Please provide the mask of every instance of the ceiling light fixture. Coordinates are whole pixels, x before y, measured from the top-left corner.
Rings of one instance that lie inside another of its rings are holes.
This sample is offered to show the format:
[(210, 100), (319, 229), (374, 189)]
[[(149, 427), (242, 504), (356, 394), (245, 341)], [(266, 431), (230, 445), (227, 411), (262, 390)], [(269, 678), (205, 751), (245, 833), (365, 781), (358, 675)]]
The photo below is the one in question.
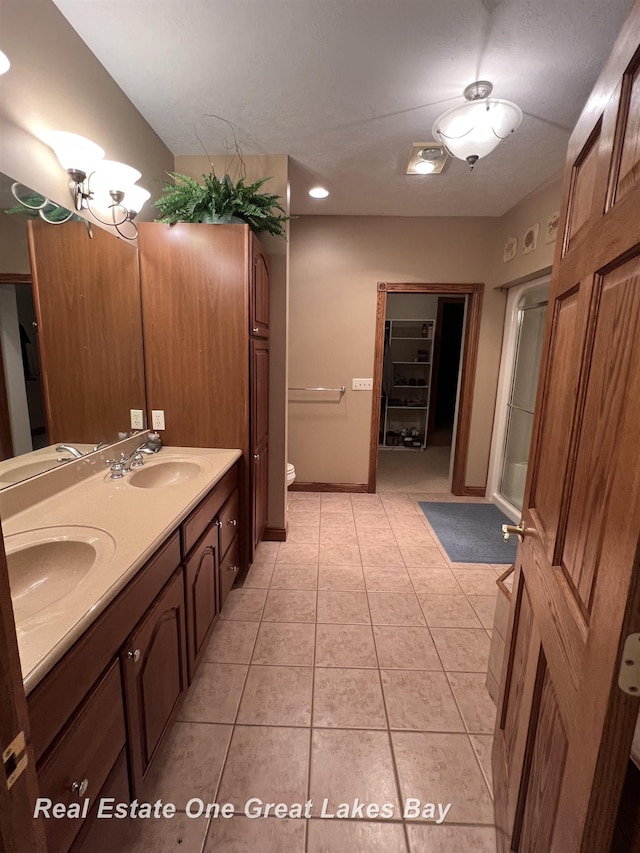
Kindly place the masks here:
[(469, 103), (454, 108), (446, 112), (437, 119), (433, 126), (433, 135), (442, 142), (451, 156), (464, 160), (473, 168), (479, 159), (487, 156), (505, 139), (518, 128), (522, 120), (523, 114), (519, 106), (509, 101), (489, 97), (494, 87), (489, 81), (476, 81), (465, 88), (464, 95)]
[(448, 158), (447, 152), (442, 144), (435, 142), (420, 142), (412, 144), (409, 155), (409, 159), (406, 171), (408, 175), (418, 175), (437, 174), (441, 172)]
[[(139, 171), (123, 163), (103, 159), (105, 152), (93, 142), (76, 134), (59, 131), (51, 131), (43, 136), (43, 140), (53, 149), (59, 161), (69, 176), (69, 187), (76, 211), (87, 209), (100, 224), (113, 226), (124, 239), (135, 239), (137, 232), (134, 220), (150, 196), (149, 192), (136, 184), (141, 175)], [(127, 222), (132, 223), (133, 235), (125, 233), (119, 228)], [(102, 218), (105, 213), (111, 216), (110, 222)]]
[(0, 50), (0, 75), (2, 75), (8, 71), (10, 67), (10, 62), (8, 58), (4, 52)]
[(326, 188), (319, 186), (309, 189), (309, 196), (316, 199), (323, 199), (329, 196), (329, 192)]

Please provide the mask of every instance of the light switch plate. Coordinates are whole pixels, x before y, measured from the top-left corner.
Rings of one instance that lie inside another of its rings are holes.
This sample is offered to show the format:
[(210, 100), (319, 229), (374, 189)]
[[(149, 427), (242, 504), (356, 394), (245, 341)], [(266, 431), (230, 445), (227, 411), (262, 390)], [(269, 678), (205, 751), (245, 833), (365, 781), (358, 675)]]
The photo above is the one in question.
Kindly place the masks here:
[(152, 428), (155, 430), (165, 430), (165, 415), (164, 410), (152, 410)]
[(131, 409), (130, 412), (130, 425), (132, 430), (140, 430), (144, 429), (144, 415), (143, 410)]
[(354, 378), (352, 381), (352, 390), (357, 391), (372, 390), (373, 386), (373, 380), (370, 378)]

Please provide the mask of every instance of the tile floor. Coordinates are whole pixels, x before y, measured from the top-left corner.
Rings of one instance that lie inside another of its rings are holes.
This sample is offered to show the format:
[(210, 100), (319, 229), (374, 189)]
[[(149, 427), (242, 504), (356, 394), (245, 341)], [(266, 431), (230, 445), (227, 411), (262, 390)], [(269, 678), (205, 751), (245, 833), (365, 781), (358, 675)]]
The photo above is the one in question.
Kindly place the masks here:
[[(242, 807), (249, 798), (288, 803), (314, 801), (311, 819), (191, 819), (180, 813), (172, 820), (136, 827), (127, 852), (236, 853), (447, 853), (495, 853), (490, 758), (495, 709), (484, 686), (495, 602), (495, 581), (504, 566), (450, 564), (417, 504), (423, 494), (346, 495), (295, 493), (291, 497), (288, 543), (262, 543), (243, 587), (232, 590), (196, 678), (179, 711), (176, 722), (151, 773), (145, 799), (172, 801), (182, 810), (190, 797)], [(395, 820), (322, 819), (317, 816), (325, 796), (332, 807), (355, 800), (393, 804)], [(442, 825), (402, 819), (402, 803), (407, 798), (453, 805)]]

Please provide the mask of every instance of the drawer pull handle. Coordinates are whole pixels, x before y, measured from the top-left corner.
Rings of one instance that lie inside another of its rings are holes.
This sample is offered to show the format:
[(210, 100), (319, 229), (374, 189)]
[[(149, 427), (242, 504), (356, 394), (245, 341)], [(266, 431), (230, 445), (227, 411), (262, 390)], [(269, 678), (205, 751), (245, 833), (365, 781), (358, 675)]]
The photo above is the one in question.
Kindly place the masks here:
[(71, 791), (79, 798), (83, 798), (87, 791), (89, 783), (87, 778), (83, 778), (80, 782), (76, 781), (72, 783), (71, 787)]
[(222, 522), (219, 520), (221, 519), (216, 518), (215, 521), (215, 525), (217, 528), (221, 528), (222, 526)]
[(238, 566), (229, 566), (228, 565), (227, 570), (234, 573), (238, 572), (239, 568)]
[(260, 457), (260, 454), (256, 454), (258, 453), (254, 454), (253, 453), (253, 458), (255, 461), (259, 461)]
[(135, 663), (136, 663), (140, 660), (141, 653), (140, 649), (135, 649), (135, 650), (127, 652), (127, 658)]
[(259, 327), (253, 327), (252, 330), (253, 334), (258, 334), (259, 332)]
[(238, 522), (238, 521), (234, 519), (231, 519), (227, 521), (230, 526), (237, 526)]

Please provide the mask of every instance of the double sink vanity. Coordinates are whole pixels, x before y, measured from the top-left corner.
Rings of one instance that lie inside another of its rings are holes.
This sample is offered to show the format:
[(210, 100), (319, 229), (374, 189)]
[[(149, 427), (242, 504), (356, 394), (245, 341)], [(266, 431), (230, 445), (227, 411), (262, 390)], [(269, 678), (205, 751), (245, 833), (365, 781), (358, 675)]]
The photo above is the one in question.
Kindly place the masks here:
[(118, 802), (144, 797), (144, 780), (184, 692), (192, 680), (213, 626), (240, 568), (240, 450), (165, 447), (120, 469), (112, 464), (114, 453), (131, 459), (141, 442), (140, 434), (103, 450), (94, 452), (0, 492), (0, 510), (20, 655), (41, 797), (68, 804), (90, 802), (85, 819), (46, 820), (45, 827), (49, 849), (58, 853), (116, 849), (120, 821), (97, 821), (95, 805), (100, 797), (115, 797)]

